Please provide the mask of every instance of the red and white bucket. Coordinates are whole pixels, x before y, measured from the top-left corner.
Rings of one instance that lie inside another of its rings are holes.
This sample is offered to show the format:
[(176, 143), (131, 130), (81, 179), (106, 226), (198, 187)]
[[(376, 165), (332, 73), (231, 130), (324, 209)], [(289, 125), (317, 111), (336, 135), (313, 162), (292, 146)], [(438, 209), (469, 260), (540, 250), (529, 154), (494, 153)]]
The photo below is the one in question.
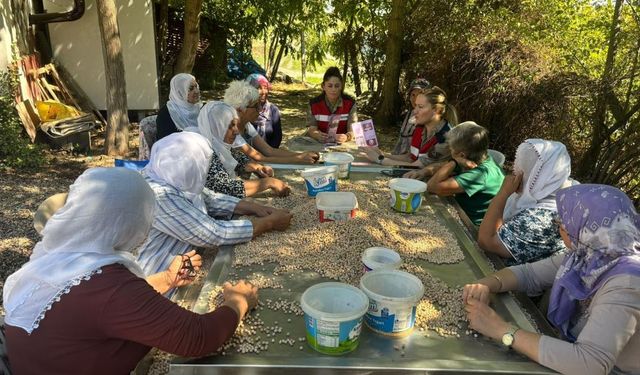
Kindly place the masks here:
[(358, 203), (355, 194), (351, 192), (321, 192), (316, 195), (316, 204), (318, 211), (320, 222), (337, 221), (345, 221), (355, 217), (358, 209)]

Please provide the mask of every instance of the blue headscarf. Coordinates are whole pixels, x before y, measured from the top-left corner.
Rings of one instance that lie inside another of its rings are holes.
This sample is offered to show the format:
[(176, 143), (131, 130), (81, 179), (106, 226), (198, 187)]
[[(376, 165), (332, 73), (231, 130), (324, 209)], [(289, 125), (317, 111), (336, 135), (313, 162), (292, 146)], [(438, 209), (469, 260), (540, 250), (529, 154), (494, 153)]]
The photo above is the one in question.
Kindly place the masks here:
[(573, 342), (576, 338), (571, 335), (571, 319), (576, 312), (578, 302), (591, 298), (607, 280), (616, 275), (627, 274), (640, 276), (640, 219), (630, 199), (619, 189), (606, 185), (584, 184), (560, 190), (556, 196), (559, 217), (571, 241), (571, 248), (558, 271), (552, 288), (548, 316), (549, 320), (561, 331), (566, 338)]

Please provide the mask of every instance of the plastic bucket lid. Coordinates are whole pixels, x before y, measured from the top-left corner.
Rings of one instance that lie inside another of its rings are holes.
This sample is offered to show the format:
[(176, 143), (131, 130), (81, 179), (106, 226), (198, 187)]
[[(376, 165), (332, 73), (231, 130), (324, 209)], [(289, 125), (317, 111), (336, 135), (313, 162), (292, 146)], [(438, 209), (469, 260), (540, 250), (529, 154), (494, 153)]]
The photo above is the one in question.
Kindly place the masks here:
[(427, 184), (421, 181), (413, 179), (403, 178), (396, 178), (389, 181), (389, 186), (391, 189), (399, 191), (405, 193), (424, 193), (427, 189)]
[(369, 298), (376, 301), (398, 303), (414, 304), (421, 299), (424, 293), (424, 287), (420, 279), (409, 273), (398, 270), (374, 270), (363, 275), (360, 281), (360, 287)]
[(358, 319), (364, 315), (368, 309), (369, 303), (368, 297), (364, 294), (362, 290), (348, 284), (336, 282), (326, 282), (314, 285), (310, 287), (302, 294), (301, 301), (301, 309), (308, 315), (316, 319), (327, 321), (340, 322), (349, 321)]
[(318, 210), (339, 210), (343, 211), (352, 210), (358, 208), (358, 204), (357, 199), (354, 193), (350, 192), (321, 192), (316, 195), (316, 206)]
[(402, 262), (400, 255), (398, 253), (391, 249), (383, 247), (370, 247), (363, 252), (362, 259), (363, 264), (370, 269), (374, 270), (383, 268), (388, 269), (395, 269), (399, 267)]
[(353, 156), (351, 154), (342, 152), (332, 152), (325, 155), (324, 160), (326, 162), (336, 164), (345, 164), (353, 162), (355, 160)]
[(339, 170), (337, 166), (325, 166), (323, 167), (308, 168), (301, 171), (300, 170), (300, 174), (302, 177), (306, 177), (326, 174), (335, 173)]

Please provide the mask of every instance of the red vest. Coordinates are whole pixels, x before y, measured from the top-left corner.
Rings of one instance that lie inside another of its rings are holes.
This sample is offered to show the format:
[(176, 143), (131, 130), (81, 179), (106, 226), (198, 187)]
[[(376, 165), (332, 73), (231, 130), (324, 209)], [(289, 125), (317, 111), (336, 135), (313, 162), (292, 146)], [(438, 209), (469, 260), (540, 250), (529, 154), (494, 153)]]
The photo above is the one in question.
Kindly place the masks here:
[(349, 113), (355, 104), (355, 100), (349, 96), (344, 94), (342, 96), (342, 105), (336, 108), (336, 111), (332, 113), (327, 105), (324, 93), (310, 101), (311, 112), (314, 116), (316, 121), (316, 125), (320, 131), (326, 133), (328, 132), (329, 124), (333, 117), (338, 117), (339, 121), (339, 125), (337, 130), (337, 134), (346, 134), (348, 131), (348, 123)]
[(419, 156), (426, 154), (433, 146), (437, 144), (446, 142), (445, 135), (451, 128), (448, 122), (436, 134), (429, 139), (422, 145), (422, 141), (424, 126), (420, 126), (415, 128), (412, 138), (411, 143), (410, 151), (412, 160), (417, 160)]

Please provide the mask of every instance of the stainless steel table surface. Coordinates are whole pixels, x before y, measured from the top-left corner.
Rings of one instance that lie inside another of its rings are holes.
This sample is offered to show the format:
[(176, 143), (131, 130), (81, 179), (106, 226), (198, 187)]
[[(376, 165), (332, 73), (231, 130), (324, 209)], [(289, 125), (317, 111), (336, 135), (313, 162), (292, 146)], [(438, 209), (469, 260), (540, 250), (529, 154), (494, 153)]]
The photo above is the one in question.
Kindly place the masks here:
[[(360, 339), (359, 347), (353, 352), (340, 356), (329, 356), (318, 353), (298, 338), (305, 337), (304, 317), (263, 309), (260, 316), (267, 326), (273, 325), (276, 320), (283, 329), (266, 351), (259, 354), (247, 354), (229, 353), (197, 359), (177, 358), (171, 362), (171, 374), (231, 374), (370, 373), (390, 374), (405, 373), (476, 373), (549, 374), (554, 372), (488, 339), (465, 334), (466, 323), (462, 323), (462, 337), (442, 337), (431, 331), (421, 332), (417, 329), (408, 337), (396, 339), (378, 335), (364, 325)], [(457, 264), (435, 265), (422, 260), (414, 262), (451, 286), (464, 285), (492, 272), (489, 263), (457, 221), (450, 215), (445, 201), (435, 196), (427, 196), (423, 204), (432, 206), (443, 224), (454, 233), (465, 255), (465, 260)], [(234, 273), (234, 278), (259, 273), (270, 276), (275, 264), (269, 264), (233, 269), (233, 247), (221, 247), (200, 291), (193, 293), (193, 310), (199, 313), (207, 312), (209, 296), (211, 289), (229, 279), (229, 274)], [(280, 289), (260, 289), (260, 300), (281, 298), (298, 301), (306, 288), (319, 282), (328, 281), (313, 271), (276, 275), (285, 288)], [(521, 307), (510, 294), (504, 293), (493, 298), (493, 306), (500, 315), (527, 330), (535, 329)], [(385, 167), (373, 166), (353, 167), (351, 181), (362, 180), (389, 179), (377, 173)], [(277, 174), (285, 179), (295, 174), (294, 168), (306, 168), (302, 166), (274, 165)], [(278, 340), (290, 337), (296, 339), (295, 345), (278, 344)], [(548, 327), (539, 327), (544, 332)], [(303, 188), (299, 183), (295, 188)]]

